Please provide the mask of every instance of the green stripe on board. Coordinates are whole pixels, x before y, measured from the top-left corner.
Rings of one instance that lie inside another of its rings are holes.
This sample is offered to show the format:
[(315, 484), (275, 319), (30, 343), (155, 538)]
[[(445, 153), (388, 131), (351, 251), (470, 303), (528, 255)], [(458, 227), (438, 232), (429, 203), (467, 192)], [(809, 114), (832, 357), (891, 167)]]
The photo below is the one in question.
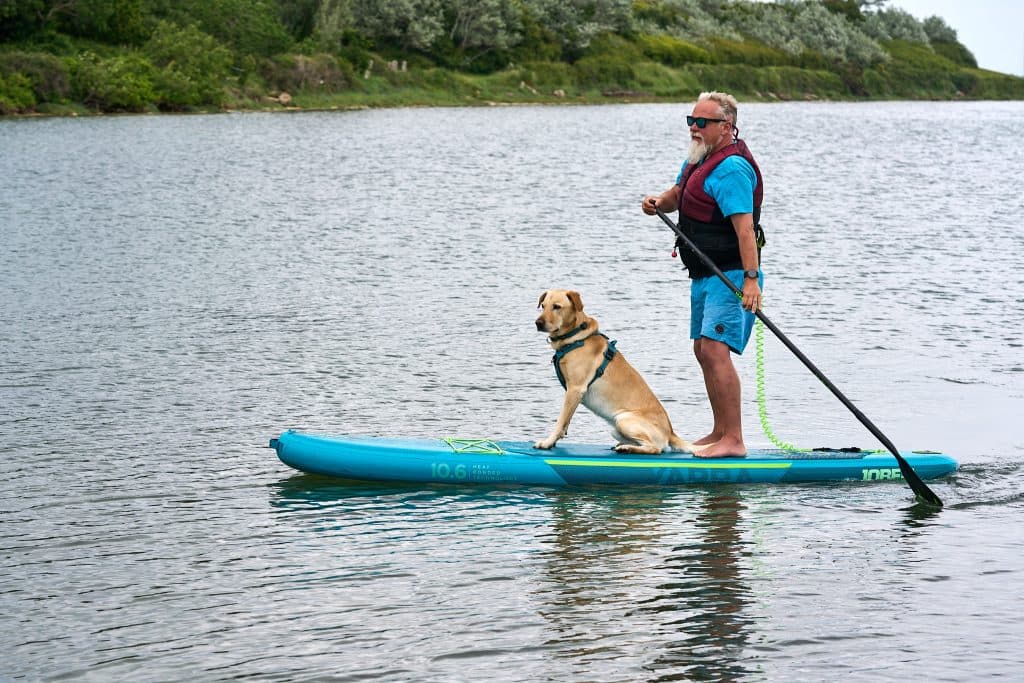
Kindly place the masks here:
[(707, 469), (785, 469), (790, 467), (792, 463), (788, 462), (772, 463), (761, 463), (739, 462), (731, 463), (721, 462), (641, 461), (587, 460), (565, 459), (544, 459), (545, 463), (552, 466), (624, 467), (641, 468), (684, 468)]

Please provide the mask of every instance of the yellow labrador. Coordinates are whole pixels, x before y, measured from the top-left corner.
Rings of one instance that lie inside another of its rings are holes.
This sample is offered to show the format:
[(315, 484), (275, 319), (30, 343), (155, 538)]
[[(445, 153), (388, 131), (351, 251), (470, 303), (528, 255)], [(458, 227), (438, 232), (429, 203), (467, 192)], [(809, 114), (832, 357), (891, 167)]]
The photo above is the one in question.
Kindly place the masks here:
[(614, 426), (613, 435), (618, 443), (612, 448), (621, 453), (659, 454), (666, 450), (693, 452), (692, 444), (675, 434), (665, 409), (642, 377), (615, 348), (615, 343), (599, 332), (597, 320), (585, 314), (579, 292), (553, 289), (541, 294), (538, 305), (542, 312), (536, 320), (537, 330), (548, 333), (550, 342), (555, 351), (554, 363), (557, 376), (567, 392), (557, 421), (548, 437), (535, 443), (534, 448), (550, 449), (566, 434), (569, 423), (580, 403)]

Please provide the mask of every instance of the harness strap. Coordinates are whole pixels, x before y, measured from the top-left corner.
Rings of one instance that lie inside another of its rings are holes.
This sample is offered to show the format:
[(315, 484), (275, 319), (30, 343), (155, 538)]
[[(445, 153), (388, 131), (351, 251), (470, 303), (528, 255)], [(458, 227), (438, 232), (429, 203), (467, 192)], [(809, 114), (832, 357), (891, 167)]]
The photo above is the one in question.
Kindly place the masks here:
[(594, 376), (588, 384), (588, 388), (595, 381), (603, 375), (607, 367), (615, 355), (616, 353), (616, 340), (609, 340), (604, 354), (604, 359), (602, 363), (598, 368)]
[(550, 336), (548, 341), (554, 342), (561, 341), (567, 339), (584, 330), (588, 327), (588, 323), (583, 321), (579, 326), (567, 333), (561, 335), (555, 336)]
[(555, 368), (556, 376), (563, 388), (566, 389), (567, 385), (565, 378), (560, 366), (561, 359), (570, 352), (583, 346), (585, 341), (595, 334), (606, 339), (607, 345), (603, 354), (604, 358), (601, 364), (597, 369), (593, 377), (587, 385), (588, 388), (599, 378), (603, 375), (611, 361), (617, 352), (615, 347), (616, 345), (616, 340), (608, 340), (608, 336), (598, 332), (559, 349), (555, 352), (552, 361)]

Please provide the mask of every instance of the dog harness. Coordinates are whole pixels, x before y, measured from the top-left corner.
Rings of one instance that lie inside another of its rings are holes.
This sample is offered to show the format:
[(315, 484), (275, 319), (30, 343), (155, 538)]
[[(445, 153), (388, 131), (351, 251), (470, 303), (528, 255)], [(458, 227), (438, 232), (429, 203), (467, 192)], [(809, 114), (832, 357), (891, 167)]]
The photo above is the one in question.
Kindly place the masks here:
[[(588, 389), (596, 380), (602, 376), (616, 353), (616, 340), (608, 340), (607, 336), (598, 331), (590, 335), (565, 346), (555, 351), (552, 361), (555, 368), (556, 376), (563, 388), (567, 389), (565, 378), (560, 366), (561, 359), (570, 352), (583, 346), (586, 340), (595, 335), (600, 336), (606, 339), (607, 345), (602, 363), (597, 369), (593, 377), (587, 385)], [(586, 329), (588, 323), (584, 323), (570, 332), (556, 337), (549, 337), (550, 342), (560, 341), (571, 337), (581, 331)]]

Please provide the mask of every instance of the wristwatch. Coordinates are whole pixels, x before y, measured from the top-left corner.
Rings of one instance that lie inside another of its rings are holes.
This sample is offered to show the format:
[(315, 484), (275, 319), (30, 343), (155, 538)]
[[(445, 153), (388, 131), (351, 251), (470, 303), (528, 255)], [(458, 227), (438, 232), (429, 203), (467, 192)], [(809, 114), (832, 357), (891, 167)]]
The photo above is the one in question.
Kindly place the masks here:
[(744, 270), (744, 277), (748, 279), (755, 279), (755, 280), (759, 278), (759, 271), (755, 269), (756, 270)]

